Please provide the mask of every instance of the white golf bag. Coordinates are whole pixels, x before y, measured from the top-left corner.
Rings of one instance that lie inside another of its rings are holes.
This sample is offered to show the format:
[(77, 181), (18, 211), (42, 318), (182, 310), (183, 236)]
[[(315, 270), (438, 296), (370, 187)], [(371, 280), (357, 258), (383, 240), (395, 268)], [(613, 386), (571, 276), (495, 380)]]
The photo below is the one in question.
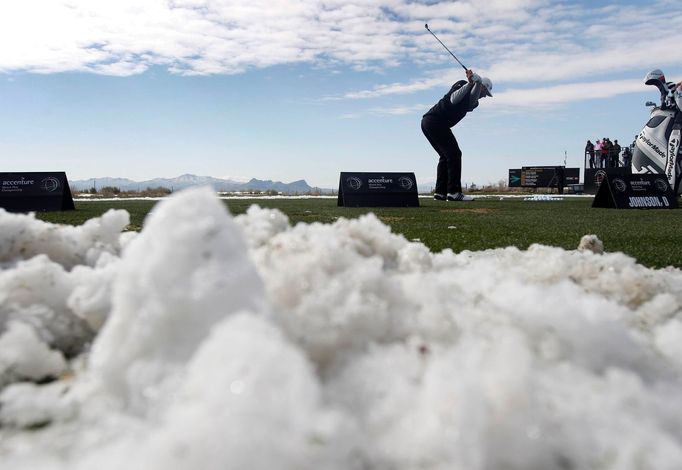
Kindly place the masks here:
[(636, 139), (635, 146), (632, 157), (631, 173), (644, 173), (665, 174), (669, 183), (674, 190), (676, 194), (680, 194), (680, 181), (682, 177), (682, 149), (680, 145), (682, 129), (682, 90), (670, 82), (666, 83), (663, 73), (659, 70), (654, 70), (645, 77), (645, 84), (656, 86), (661, 93), (661, 103), (659, 107), (648, 101), (647, 106), (654, 106), (649, 120)]

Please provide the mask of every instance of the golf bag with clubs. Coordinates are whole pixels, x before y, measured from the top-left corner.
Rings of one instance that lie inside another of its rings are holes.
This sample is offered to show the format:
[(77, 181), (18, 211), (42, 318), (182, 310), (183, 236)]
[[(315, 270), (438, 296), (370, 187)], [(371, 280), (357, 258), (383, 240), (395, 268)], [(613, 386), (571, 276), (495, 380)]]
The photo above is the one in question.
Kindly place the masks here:
[(637, 137), (632, 157), (631, 173), (646, 173), (665, 174), (670, 185), (675, 190), (675, 194), (680, 194), (680, 182), (682, 178), (682, 149), (680, 144), (682, 129), (682, 89), (672, 82), (666, 83), (664, 73), (657, 69), (647, 74), (645, 84), (656, 86), (661, 94), (661, 102), (659, 106), (651, 102), (647, 102), (647, 106), (653, 106), (649, 120)]

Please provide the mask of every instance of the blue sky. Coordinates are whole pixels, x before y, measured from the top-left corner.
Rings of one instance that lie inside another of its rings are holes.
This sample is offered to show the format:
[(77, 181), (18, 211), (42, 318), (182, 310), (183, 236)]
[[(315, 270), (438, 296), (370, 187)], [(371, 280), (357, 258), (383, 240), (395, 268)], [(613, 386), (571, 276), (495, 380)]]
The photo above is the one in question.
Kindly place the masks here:
[(414, 171), (421, 183), (434, 181), (437, 157), (421, 133), (420, 118), (464, 72), (424, 28), (425, 22), (469, 68), (492, 79), (495, 94), (453, 129), (463, 151), (463, 182), (484, 184), (506, 179), (509, 167), (562, 164), (566, 153), (568, 166), (581, 166), (585, 140), (607, 136), (629, 144), (648, 118), (643, 102), (657, 99), (656, 92), (643, 84), (644, 74), (660, 67), (669, 80), (682, 81), (682, 5), (679, 1), (559, 2), (540, 0), (457, 1), (277, 0), (26, 0), (0, 4), (0, 171), (66, 171), (71, 180), (108, 176), (140, 180), (191, 173), (204, 176), (282, 180), (306, 179), (311, 186), (336, 187), (339, 171)]

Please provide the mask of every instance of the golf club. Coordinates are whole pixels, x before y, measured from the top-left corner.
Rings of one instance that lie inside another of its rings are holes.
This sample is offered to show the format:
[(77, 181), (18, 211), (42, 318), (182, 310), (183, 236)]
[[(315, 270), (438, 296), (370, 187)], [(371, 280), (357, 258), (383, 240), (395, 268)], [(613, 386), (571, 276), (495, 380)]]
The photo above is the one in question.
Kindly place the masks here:
[(434, 33), (429, 29), (428, 24), (425, 24), (425, 27), (438, 41), (450, 54), (465, 70), (468, 70), (466, 66), (456, 57)]

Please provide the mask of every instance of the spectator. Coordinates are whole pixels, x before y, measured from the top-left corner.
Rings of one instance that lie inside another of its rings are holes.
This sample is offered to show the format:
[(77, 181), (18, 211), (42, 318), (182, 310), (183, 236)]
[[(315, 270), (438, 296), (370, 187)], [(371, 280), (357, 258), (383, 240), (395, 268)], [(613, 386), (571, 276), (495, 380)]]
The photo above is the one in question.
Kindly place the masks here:
[(625, 168), (629, 171), (631, 170), (632, 154), (630, 147), (625, 147), (623, 150), (623, 167)]
[[(601, 140), (596, 140), (595, 149), (595, 151), (598, 159), (601, 155), (601, 151), (603, 143)], [(601, 167), (600, 163), (600, 159), (596, 161), (596, 166), (597, 168)]]
[(602, 139), (601, 153), (600, 157), (601, 161), (601, 168), (607, 168), (608, 166), (608, 162), (609, 152), (611, 147), (609, 139), (605, 138)]
[(616, 168), (617, 167), (619, 166), (619, 159), (621, 151), (621, 147), (618, 143), (618, 139), (615, 139), (612, 148), (611, 153), (612, 167)]
[(594, 157), (595, 151), (595, 147), (593, 143), (592, 144), (590, 140), (587, 140), (587, 143), (585, 149), (585, 154), (589, 159), (589, 168), (594, 168), (595, 164)]

